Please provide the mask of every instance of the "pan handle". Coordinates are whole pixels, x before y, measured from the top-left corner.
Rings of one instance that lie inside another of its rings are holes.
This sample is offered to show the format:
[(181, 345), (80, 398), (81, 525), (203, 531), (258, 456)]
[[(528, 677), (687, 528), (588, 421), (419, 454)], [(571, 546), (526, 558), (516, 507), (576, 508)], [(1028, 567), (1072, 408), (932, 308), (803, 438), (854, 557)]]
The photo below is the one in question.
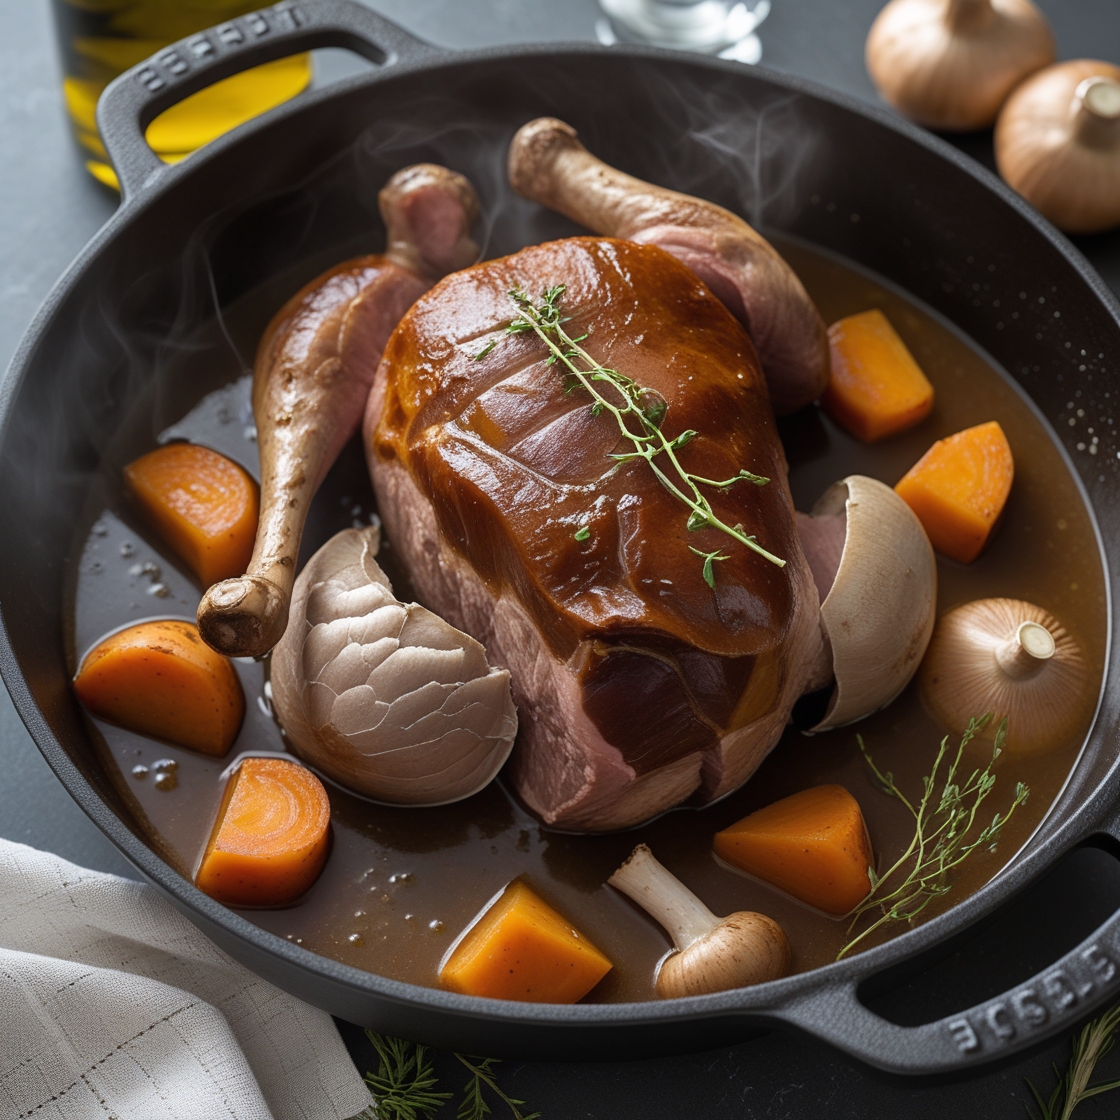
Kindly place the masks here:
[(123, 202), (133, 201), (167, 169), (145, 140), (144, 130), (160, 113), (186, 97), (218, 81), (260, 64), (316, 48), (341, 47), (354, 51), (378, 65), (419, 62), (441, 52), (355, 0), (286, 0), (274, 6), (242, 16), (177, 42), (117, 77), (102, 94), (97, 107), (98, 128), (120, 183)]
[(824, 981), (820, 987), (795, 997), (777, 1013), (784, 1022), (826, 1041), (866, 1063), (892, 1073), (916, 1075), (957, 1071), (1018, 1052), (1071, 1025), (1120, 992), (1120, 911), (1116, 912), (1087, 939), (1058, 961), (1008, 992), (938, 1021), (914, 1027), (901, 1026), (879, 1017), (860, 1001), (857, 990), (862, 978), (853, 978), (837, 984)]

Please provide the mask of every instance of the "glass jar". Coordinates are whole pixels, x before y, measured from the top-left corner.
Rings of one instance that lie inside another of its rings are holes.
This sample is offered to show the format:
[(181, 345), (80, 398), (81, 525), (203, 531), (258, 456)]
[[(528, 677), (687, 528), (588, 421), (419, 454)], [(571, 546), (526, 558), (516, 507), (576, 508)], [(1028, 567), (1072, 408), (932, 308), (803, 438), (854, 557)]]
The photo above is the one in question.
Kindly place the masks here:
[[(87, 169), (98, 181), (115, 188), (117, 181), (98, 132), (95, 116), (97, 100), (108, 83), (120, 73), (181, 38), (259, 8), (261, 0), (51, 0), (62, 60), (64, 100), (77, 140), (85, 152)], [(300, 54), (259, 66), (221, 81), (181, 101), (157, 117), (147, 128), (146, 137), (153, 150), (166, 162), (175, 162), (209, 141), (254, 116), (294, 96), (309, 85), (312, 74), (310, 54)]]

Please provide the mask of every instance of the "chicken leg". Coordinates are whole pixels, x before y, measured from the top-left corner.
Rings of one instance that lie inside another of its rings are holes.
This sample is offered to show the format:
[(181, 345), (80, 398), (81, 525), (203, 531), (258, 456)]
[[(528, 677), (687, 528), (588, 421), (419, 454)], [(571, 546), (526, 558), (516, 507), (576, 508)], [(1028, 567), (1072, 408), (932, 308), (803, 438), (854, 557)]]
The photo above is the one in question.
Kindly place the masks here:
[(261, 508), (254, 551), (246, 574), (211, 586), (202, 599), (197, 616), (200, 632), (209, 645), (228, 656), (261, 656), (271, 649), (285, 632), (301, 538), (311, 500), (333, 462), (358, 425), (385, 344), (402, 315), (437, 279), (474, 262), (479, 252), (469, 233), (479, 211), (474, 188), (461, 176), (437, 165), (414, 165), (395, 174), (379, 194), (379, 206), (388, 231), (385, 255), (360, 257), (330, 269), (293, 296), (277, 314), (263, 336), (254, 368), (253, 401), (261, 459)]

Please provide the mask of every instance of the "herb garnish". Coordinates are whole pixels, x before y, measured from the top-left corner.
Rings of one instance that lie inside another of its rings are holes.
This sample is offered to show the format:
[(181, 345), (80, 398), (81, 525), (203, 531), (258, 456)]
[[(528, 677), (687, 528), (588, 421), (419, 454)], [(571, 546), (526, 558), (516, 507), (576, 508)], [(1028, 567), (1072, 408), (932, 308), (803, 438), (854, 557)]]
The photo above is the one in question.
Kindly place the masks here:
[[(443, 1105), (452, 1099), (453, 1093), (435, 1091), (438, 1081), (426, 1047), (366, 1030), (366, 1034), (378, 1055), (379, 1065), (377, 1073), (368, 1072), (365, 1079), (374, 1094), (375, 1104), (353, 1120), (430, 1120)], [(497, 1084), (493, 1067), (498, 1061), (455, 1054), (455, 1058), (470, 1072), (470, 1079), (464, 1087), (464, 1096), (457, 1109), (456, 1120), (484, 1120), (492, 1111), (483, 1093), (485, 1087), (508, 1107), (512, 1120), (539, 1120), (541, 1113), (524, 1114), (520, 1111), (526, 1102), (508, 1096)]]
[[(1046, 1102), (1028, 1078), (1027, 1083), (1040, 1110), (1037, 1120), (1068, 1120), (1079, 1103), (1084, 1100), (1119, 1087), (1120, 1079), (1091, 1086), (1087, 1084), (1097, 1064), (1113, 1047), (1117, 1029), (1120, 1025), (1120, 1003), (1087, 1024), (1073, 1042), (1069, 1065), (1064, 1077), (1055, 1063), (1054, 1070), (1059, 1082)], [(1034, 1113), (1028, 1105), (1028, 1115), (1036, 1120)]]
[[(1007, 719), (1001, 721), (996, 731), (992, 757), (983, 770), (974, 770), (963, 784), (956, 780), (964, 750), (973, 738), (991, 723), (991, 713), (971, 720), (943, 780), (937, 774), (947, 753), (948, 735), (941, 742), (930, 774), (923, 779), (923, 794), (916, 808), (897, 787), (890, 772), (883, 774), (874, 763), (861, 736), (857, 736), (858, 744), (882, 791), (902, 802), (915, 818), (915, 832), (908, 848), (881, 877), (869, 866), (871, 892), (851, 913), (850, 936), (866, 913), (876, 910), (882, 912), (876, 921), (846, 943), (837, 956), (838, 961), (881, 926), (894, 921), (910, 921), (933, 900), (950, 890), (949, 874), (979, 847), (995, 850), (1001, 831), (1017, 807), (1028, 798), (1029, 790), (1022, 782), (1017, 783), (1015, 797), (1006, 814), (996, 813), (991, 823), (983, 827), (975, 839), (968, 839), (980, 807), (996, 783), (991, 768), (1002, 751), (1006, 736)], [(943, 782), (937, 801), (933, 801), (935, 788)]]
[[(747, 534), (741, 524), (729, 526), (715, 514), (700, 485), (725, 490), (743, 480), (762, 487), (771, 480), (744, 469), (726, 480), (709, 480), (686, 471), (675, 454), (699, 434), (690, 428), (670, 439), (661, 431), (668, 405), (658, 393), (642, 387), (626, 375), (598, 363), (579, 345), (588, 335), (572, 338), (563, 327), (568, 319), (562, 315), (560, 303), (566, 285), (556, 285), (546, 290), (539, 305), (520, 287), (508, 293), (518, 313), (506, 328), (506, 334), (535, 333), (551, 351), (548, 364), (562, 363), (570, 380), (567, 392), (581, 387), (593, 397), (591, 412), (596, 416), (608, 411), (615, 418), (622, 436), (631, 443), (633, 450), (611, 456), (618, 464), (643, 459), (664, 487), (690, 509), (686, 526), (690, 532), (714, 527), (781, 568), (787, 562), (764, 549), (753, 534)], [(717, 550), (708, 553), (691, 549), (704, 559), (703, 578), (713, 588), (715, 583), (713, 562), (729, 558)], [(493, 349), (493, 340), (474, 357), (481, 358)], [(658, 456), (668, 461), (668, 467), (663, 470)], [(601, 390), (607, 387), (614, 392), (607, 395)]]

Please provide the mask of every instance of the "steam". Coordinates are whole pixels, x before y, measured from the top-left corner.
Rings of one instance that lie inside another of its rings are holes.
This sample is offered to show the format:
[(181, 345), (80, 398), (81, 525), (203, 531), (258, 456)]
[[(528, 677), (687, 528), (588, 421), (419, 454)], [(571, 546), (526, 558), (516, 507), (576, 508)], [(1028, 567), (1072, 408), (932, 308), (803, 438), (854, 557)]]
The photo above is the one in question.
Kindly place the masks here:
[[(185, 239), (175, 240), (182, 213), (193, 205), (191, 183), (134, 217), (78, 283), (50, 334), (51, 352), (35, 360), (36, 383), (23, 390), (30, 399), (4, 442), (4, 471), (38, 530), (54, 542), (45, 552), (78, 556), (89, 527), (106, 507), (120, 508), (117, 480), (122, 465), (146, 450), (202, 398), (248, 374), (261, 331), (278, 307), (305, 283), (333, 263), (384, 247), (376, 193), (393, 172), (410, 162), (436, 161), (467, 175), (481, 196), (483, 218), (477, 234), (485, 258), (508, 254), (526, 245), (581, 232), (572, 222), (515, 196), (506, 182), (506, 151), (516, 128), (536, 115), (555, 114), (571, 122), (592, 151), (635, 175), (719, 202), (763, 228), (791, 224), (804, 204), (818, 144), (799, 96), (776, 89), (747, 71), (678, 62), (666, 73), (658, 63), (614, 53), (595, 56), (561, 54), (487, 61), (477, 73), (469, 64), (398, 78), (388, 95), (370, 98), (374, 119), (356, 139), (282, 190), (256, 195), (207, 215)], [(273, 143), (283, 146), (302, 126), (299, 116), (275, 126)], [(247, 438), (236, 457), (255, 472), (257, 447)]]

